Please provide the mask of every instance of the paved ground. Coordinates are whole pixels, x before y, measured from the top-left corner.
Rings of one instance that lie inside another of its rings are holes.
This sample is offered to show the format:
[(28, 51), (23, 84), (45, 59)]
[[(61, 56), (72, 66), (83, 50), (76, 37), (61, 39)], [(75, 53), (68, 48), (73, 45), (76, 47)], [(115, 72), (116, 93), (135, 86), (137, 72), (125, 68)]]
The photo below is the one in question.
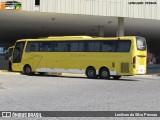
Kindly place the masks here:
[[(27, 76), (13, 73), (7, 74), (9, 73), (0, 73), (0, 111), (160, 111), (160, 76), (150, 76), (152, 75), (145, 76), (123, 77), (119, 80), (105, 80), (97, 79), (93, 80), (82, 77), (77, 77), (69, 76), (65, 75), (64, 77), (54, 76)], [(69, 120), (72, 118), (52, 118), (50, 119), (61, 120), (65, 119)], [(103, 119), (105, 120), (106, 118), (93, 118), (96, 120)], [(143, 118), (136, 118), (136, 120), (140, 120)], [(148, 120), (152, 118), (145, 118), (145, 120)], [(113, 118), (114, 119), (118, 120), (121, 118)], [(78, 119), (85, 119), (83, 118), (75, 118)], [(85, 118), (90, 120), (92, 118)], [(127, 120), (129, 118), (122, 118)], [(111, 117), (106, 120), (111, 119)], [(129, 119), (134, 119), (133, 117)], [(152, 119), (157, 119), (156, 117)], [(47, 120), (48, 118), (44, 118)]]

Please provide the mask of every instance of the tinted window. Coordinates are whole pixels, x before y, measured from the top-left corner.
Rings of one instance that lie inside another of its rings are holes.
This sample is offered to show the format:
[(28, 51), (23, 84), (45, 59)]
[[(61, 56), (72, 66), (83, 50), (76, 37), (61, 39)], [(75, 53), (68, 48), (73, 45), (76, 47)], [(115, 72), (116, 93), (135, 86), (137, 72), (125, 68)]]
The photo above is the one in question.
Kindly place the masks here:
[(17, 42), (15, 46), (15, 48), (13, 54), (13, 63), (17, 63), (21, 62), (23, 51), (25, 42)]
[(53, 51), (53, 49), (52, 42), (47, 42), (49, 41), (45, 42), (39, 42), (39, 51), (44, 52), (49, 52)]
[(39, 43), (37, 42), (29, 42), (27, 43), (26, 52), (35, 52), (39, 51)]
[(128, 52), (130, 51), (131, 41), (123, 40), (117, 41), (119, 40), (110, 40), (104, 41), (98, 40), (100, 41), (52, 41), (34, 42), (28, 42), (26, 49), (26, 52), (59, 52), (101, 52)]
[(100, 50), (100, 41), (89, 41), (88, 44), (88, 50), (86, 51), (93, 52), (99, 52)]
[(52, 42), (52, 51), (54, 52), (58, 51), (58, 42)]
[(65, 52), (70, 51), (70, 43), (68, 42), (58, 42), (58, 51), (61, 52)]
[(115, 50), (115, 42), (113, 41), (102, 41), (101, 44), (101, 51), (104, 52), (114, 52)]
[(79, 50), (78, 51), (79, 46), (78, 48), (79, 44), (78, 42), (71, 42), (70, 45), (71, 48), (70, 49), (71, 52), (78, 52)]
[(145, 39), (141, 37), (137, 37), (137, 41), (136, 39), (137, 43), (137, 49), (140, 50), (146, 50), (146, 43)]
[(122, 40), (124, 41), (120, 40), (118, 41), (116, 41), (116, 52), (129, 52), (130, 51), (131, 41), (129, 40)]
[(79, 44), (78, 49), (79, 47), (78, 51), (81, 52), (85, 52), (87, 48), (86, 44), (84, 43), (86, 42), (79, 42)]

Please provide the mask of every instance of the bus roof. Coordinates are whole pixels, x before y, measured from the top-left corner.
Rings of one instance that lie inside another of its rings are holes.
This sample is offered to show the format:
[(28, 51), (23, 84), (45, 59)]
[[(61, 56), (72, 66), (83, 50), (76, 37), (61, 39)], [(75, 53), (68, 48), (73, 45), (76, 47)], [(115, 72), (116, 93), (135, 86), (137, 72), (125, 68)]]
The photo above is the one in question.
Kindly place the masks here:
[(90, 36), (50, 36), (48, 38), (52, 39), (55, 38), (53, 39), (58, 38), (93, 38)]
[(50, 36), (48, 37), (42, 37), (34, 39), (25, 39), (17, 40), (18, 42), (23, 41), (46, 41), (44, 40), (48, 41), (52, 41), (53, 40), (57, 41), (70, 40), (74, 40), (72, 41), (77, 40), (108, 40), (106, 39), (111, 40), (122, 40), (120, 39), (126, 40), (130, 39), (134, 37), (134, 38), (137, 36), (129, 36), (115, 37), (98, 37), (84, 36)]

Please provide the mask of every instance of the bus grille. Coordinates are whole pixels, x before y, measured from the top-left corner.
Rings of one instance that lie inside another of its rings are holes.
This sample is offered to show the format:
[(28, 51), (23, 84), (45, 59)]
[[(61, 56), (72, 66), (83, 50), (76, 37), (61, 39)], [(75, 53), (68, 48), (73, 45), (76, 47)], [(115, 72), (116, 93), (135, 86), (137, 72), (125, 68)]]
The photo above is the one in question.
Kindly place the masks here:
[(129, 73), (129, 63), (121, 63), (121, 73)]

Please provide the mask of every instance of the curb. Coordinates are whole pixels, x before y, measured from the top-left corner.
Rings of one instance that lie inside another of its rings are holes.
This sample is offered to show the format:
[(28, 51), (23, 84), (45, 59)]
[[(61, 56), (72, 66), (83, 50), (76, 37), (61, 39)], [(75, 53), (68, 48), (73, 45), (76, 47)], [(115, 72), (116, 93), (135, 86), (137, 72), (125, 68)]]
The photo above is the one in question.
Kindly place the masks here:
[(18, 72), (11, 72), (7, 70), (0, 70), (0, 74), (19, 74), (20, 76), (20, 73)]
[(144, 75), (133, 75), (136, 77), (155, 77), (160, 76), (159, 74), (148, 74)]
[(0, 72), (8, 72), (8, 70), (0, 70)]

